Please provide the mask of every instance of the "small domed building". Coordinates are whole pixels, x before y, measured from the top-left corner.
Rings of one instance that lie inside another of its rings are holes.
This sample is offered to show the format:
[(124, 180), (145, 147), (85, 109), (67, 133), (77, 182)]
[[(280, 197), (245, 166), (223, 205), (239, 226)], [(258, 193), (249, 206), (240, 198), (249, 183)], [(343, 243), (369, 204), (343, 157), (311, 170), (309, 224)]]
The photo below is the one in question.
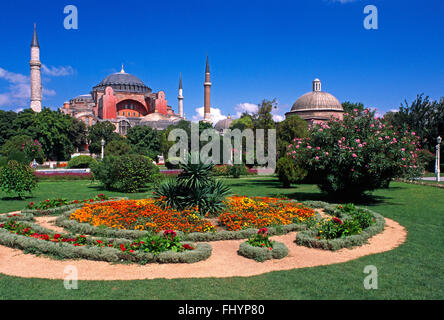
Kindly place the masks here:
[(292, 115), (297, 115), (311, 124), (314, 123), (321, 123), (328, 120), (332, 117), (342, 120), (343, 118), (344, 109), (338, 99), (331, 94), (321, 90), (321, 82), (318, 78), (313, 81), (313, 90), (301, 96), (293, 105), (290, 112), (286, 113), (285, 116), (288, 117)]
[(224, 135), (225, 133), (230, 127), (233, 121), (233, 120), (229, 114), (228, 117), (219, 121), (215, 124), (214, 128), (219, 134)]

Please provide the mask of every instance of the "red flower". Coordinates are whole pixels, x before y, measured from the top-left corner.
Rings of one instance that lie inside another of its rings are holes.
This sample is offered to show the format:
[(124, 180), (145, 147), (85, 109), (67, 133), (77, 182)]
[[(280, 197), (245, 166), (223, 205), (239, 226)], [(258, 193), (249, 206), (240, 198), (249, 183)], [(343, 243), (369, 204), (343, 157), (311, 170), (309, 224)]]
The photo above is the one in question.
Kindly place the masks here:
[(182, 247), (187, 250), (193, 250), (196, 249), (188, 244), (183, 244), (183, 246)]
[(61, 236), (60, 234), (55, 234), (54, 237), (55, 240), (59, 239)]
[(120, 248), (122, 252), (125, 252), (126, 250), (125, 246), (122, 244), (120, 244)]
[(342, 220), (336, 217), (333, 217), (332, 220), (336, 223), (338, 223), (342, 225), (343, 224)]

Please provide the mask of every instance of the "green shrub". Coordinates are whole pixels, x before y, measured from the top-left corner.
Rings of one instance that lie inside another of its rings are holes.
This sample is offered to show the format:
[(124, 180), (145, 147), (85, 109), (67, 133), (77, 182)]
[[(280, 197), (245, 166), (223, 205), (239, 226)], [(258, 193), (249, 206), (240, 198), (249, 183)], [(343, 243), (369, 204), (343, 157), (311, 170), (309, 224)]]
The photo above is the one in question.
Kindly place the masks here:
[(132, 150), (130, 145), (124, 140), (113, 140), (111, 141), (105, 145), (104, 151), (104, 155), (107, 156), (111, 155), (114, 156), (121, 156), (129, 154)]
[(282, 243), (274, 241), (272, 248), (264, 247), (259, 247), (253, 246), (247, 242), (241, 243), (238, 253), (243, 256), (247, 258), (253, 259), (259, 262), (263, 262), (267, 260), (274, 259), (282, 259), (288, 255), (288, 248)]
[(388, 186), (389, 181), (395, 178), (413, 178), (422, 175), (423, 170), (422, 164), (417, 161), (417, 150), (419, 139), (415, 133), (397, 129), (382, 123), (381, 119), (375, 118), (367, 108), (361, 113), (355, 110), (353, 114), (344, 114), (344, 120), (331, 119), (321, 124), (315, 124), (310, 129), (310, 137), (301, 139), (296, 138), (288, 149), (287, 156), (292, 158), (299, 165), (320, 179), (318, 185), (320, 189), (332, 196), (344, 198), (352, 198), (361, 197), (365, 192)]
[(435, 164), (436, 160), (435, 158), (435, 154), (427, 150), (423, 149), (423, 150), (418, 151), (418, 160), (424, 167), (426, 171), (431, 172), (435, 172)]
[(241, 164), (234, 164), (236, 165), (229, 166), (228, 169), (228, 174), (234, 178), (238, 178), (242, 175), (248, 175), (249, 173), (248, 169), (245, 165)]
[(68, 162), (68, 168), (90, 168), (92, 164), (97, 162), (95, 159), (90, 156), (85, 155), (81, 155), (73, 158)]
[(302, 181), (305, 177), (307, 175), (307, 171), (299, 167), (295, 162), (290, 159), (286, 157), (283, 157), (278, 160), (276, 167), (276, 172), (280, 181), (282, 182), (284, 188), (289, 188), (292, 183), (296, 183)]
[[(178, 169), (180, 168), (180, 164), (179, 162), (180, 158), (176, 157), (172, 158), (168, 158), (165, 162), (165, 165), (167, 169), (171, 170)], [(177, 162), (176, 164), (171, 162)]]
[(116, 164), (119, 157), (112, 156), (108, 156), (100, 161), (91, 164), (91, 170), (95, 179), (100, 181), (103, 185), (106, 190), (112, 190), (117, 182), (119, 173), (119, 169)]
[(20, 198), (24, 199), (25, 193), (31, 193), (36, 186), (37, 185), (36, 178), (32, 169), (28, 166), (24, 164), (18, 162), (14, 160), (10, 160), (5, 167), (1, 168), (0, 181), (1, 189), (5, 192), (9, 194), (16, 193)]
[(159, 180), (160, 171), (150, 158), (140, 155), (127, 155), (122, 157), (108, 156), (101, 161), (91, 167), (95, 179), (99, 180), (104, 185), (105, 189), (110, 190), (114, 189), (123, 192), (138, 192), (148, 184)]

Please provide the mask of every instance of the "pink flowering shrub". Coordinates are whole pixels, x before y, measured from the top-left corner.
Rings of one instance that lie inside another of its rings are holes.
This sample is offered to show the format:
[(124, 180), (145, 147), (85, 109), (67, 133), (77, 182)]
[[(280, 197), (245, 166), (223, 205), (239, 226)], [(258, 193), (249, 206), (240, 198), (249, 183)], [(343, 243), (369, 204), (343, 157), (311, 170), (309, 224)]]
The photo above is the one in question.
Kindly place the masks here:
[(415, 132), (397, 131), (391, 126), (384, 124), (379, 118), (374, 118), (369, 110), (365, 109), (361, 115), (356, 111), (351, 114), (344, 114), (344, 120), (332, 119), (321, 124), (315, 124), (309, 128), (310, 134), (309, 138), (295, 139), (288, 147), (287, 155), (311, 173), (319, 177), (318, 184), (321, 190), (331, 194), (345, 196), (361, 195), (365, 192), (383, 187), (387, 187), (391, 179), (399, 177), (406, 178), (416, 177), (422, 174), (423, 168), (417, 156), (419, 149), (418, 138)]

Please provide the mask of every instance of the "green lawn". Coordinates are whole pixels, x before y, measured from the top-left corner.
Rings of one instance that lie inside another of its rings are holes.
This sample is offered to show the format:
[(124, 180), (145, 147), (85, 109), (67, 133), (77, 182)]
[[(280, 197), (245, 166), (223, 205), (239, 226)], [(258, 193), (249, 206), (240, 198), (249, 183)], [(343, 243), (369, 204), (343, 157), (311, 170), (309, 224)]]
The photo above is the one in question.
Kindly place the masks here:
[[(365, 257), (345, 263), (321, 267), (274, 272), (254, 277), (219, 279), (215, 278), (199, 279), (120, 281), (80, 281), (78, 290), (65, 290), (61, 280), (25, 279), (0, 275), (0, 299), (252, 299), (444, 299), (444, 238), (442, 233), (444, 229), (444, 189), (401, 183), (392, 183), (390, 189), (376, 190), (373, 197), (359, 203), (397, 221), (408, 229), (408, 238), (406, 243), (391, 251)], [(269, 196), (284, 195), (301, 200), (326, 200), (315, 185), (302, 185), (289, 189), (284, 189), (271, 177), (250, 177), (239, 179), (226, 179), (236, 194), (255, 196)], [(4, 199), (5, 195), (0, 193), (0, 212), (20, 210), (26, 202), (60, 196), (71, 199), (84, 199), (104, 191), (96, 185), (92, 185), (87, 181), (73, 181), (69, 182), (42, 182), (32, 198), (22, 201)], [(364, 275), (363, 270), (366, 265), (375, 265), (378, 270), (378, 290), (365, 290), (363, 286)], [(148, 190), (143, 194), (124, 195), (130, 198), (139, 198), (149, 194)], [(118, 193), (103, 192), (111, 196)]]

